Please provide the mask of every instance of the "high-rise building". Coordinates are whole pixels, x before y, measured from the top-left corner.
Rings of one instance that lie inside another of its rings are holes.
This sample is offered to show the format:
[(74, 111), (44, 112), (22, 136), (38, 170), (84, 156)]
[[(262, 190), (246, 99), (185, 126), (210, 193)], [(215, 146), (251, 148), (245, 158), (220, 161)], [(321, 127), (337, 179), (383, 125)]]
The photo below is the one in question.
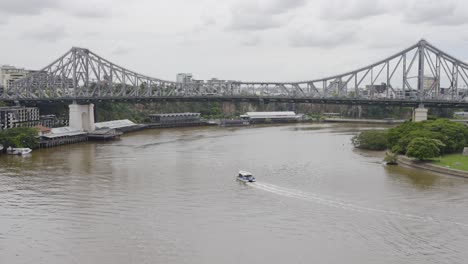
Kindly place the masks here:
[(436, 78), (435, 77), (431, 77), (425, 76), (423, 79), (423, 86), (425, 90), (429, 90), (434, 84), (436, 82)]
[(0, 130), (5, 129), (19, 127), (33, 127), (39, 125), (40, 121), (39, 110), (37, 107), (0, 107)]
[(17, 80), (27, 75), (30, 71), (23, 68), (17, 68), (13, 66), (5, 65), (1, 66), (0, 67), (0, 84), (5, 89), (3, 90), (8, 91), (12, 83)]
[(335, 79), (329, 83), (328, 90), (328, 94), (331, 95), (337, 96), (338, 95), (343, 95), (347, 94), (347, 83), (344, 82), (340, 79)]
[(179, 83), (191, 83), (193, 80), (193, 75), (190, 73), (178, 73), (176, 77), (176, 81)]

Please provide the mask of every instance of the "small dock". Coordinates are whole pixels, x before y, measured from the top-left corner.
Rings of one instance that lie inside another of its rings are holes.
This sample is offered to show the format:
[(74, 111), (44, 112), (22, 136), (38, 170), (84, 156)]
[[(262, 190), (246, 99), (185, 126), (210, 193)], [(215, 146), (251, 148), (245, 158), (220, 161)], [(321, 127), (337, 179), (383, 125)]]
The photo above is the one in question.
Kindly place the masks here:
[(88, 133), (88, 140), (101, 141), (111, 140), (119, 138), (123, 133), (124, 132), (120, 132), (115, 129), (101, 129)]

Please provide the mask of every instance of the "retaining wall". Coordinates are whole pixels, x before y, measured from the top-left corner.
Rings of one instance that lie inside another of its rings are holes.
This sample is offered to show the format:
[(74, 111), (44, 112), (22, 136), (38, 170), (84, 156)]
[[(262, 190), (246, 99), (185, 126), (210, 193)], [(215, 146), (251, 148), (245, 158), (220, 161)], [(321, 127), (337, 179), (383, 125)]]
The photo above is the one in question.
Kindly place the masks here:
[(415, 168), (422, 169), (430, 171), (453, 176), (468, 178), (468, 171), (465, 171), (454, 169), (438, 166), (430, 163), (416, 160), (414, 160), (405, 156), (398, 156), (398, 164), (400, 164)]

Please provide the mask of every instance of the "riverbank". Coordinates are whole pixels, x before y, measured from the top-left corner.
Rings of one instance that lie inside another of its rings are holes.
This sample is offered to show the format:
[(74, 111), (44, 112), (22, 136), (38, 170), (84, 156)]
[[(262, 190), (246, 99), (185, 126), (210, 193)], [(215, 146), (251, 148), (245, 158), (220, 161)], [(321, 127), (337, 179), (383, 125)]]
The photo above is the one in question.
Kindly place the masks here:
[(326, 118), (322, 121), (324, 122), (341, 123), (354, 123), (373, 124), (400, 124), (405, 122), (407, 120), (399, 119), (357, 119), (337, 118)]
[(441, 156), (440, 158), (432, 161), (433, 164), (436, 165), (450, 168), (454, 168), (459, 170), (466, 171), (468, 172), (468, 156), (466, 156), (460, 153), (455, 153), (457, 154), (450, 154)]
[(446, 175), (460, 177), (468, 178), (468, 171), (464, 171), (435, 165), (428, 162), (420, 161), (401, 155), (399, 155), (398, 158), (398, 162), (399, 166), (401, 164), (405, 166), (439, 173)]

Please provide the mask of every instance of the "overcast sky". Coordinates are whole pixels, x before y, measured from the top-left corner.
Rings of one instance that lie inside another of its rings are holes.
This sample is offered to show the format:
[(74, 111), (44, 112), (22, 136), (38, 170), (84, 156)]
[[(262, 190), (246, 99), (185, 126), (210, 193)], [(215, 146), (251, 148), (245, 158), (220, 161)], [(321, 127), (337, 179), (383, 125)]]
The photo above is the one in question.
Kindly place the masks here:
[(385, 57), (411, 45), (423, 38), (456, 57), (466, 61), (468, 57), (468, 1), (463, 0), (266, 0), (51, 0), (0, 0), (0, 64), (8, 64), (31, 69), (41, 69), (74, 46), (87, 48), (115, 63), (143, 74), (173, 81), (177, 72), (192, 72), (198, 80), (216, 77), (221, 79), (263, 81), (294, 81), (313, 79), (354, 69)]

